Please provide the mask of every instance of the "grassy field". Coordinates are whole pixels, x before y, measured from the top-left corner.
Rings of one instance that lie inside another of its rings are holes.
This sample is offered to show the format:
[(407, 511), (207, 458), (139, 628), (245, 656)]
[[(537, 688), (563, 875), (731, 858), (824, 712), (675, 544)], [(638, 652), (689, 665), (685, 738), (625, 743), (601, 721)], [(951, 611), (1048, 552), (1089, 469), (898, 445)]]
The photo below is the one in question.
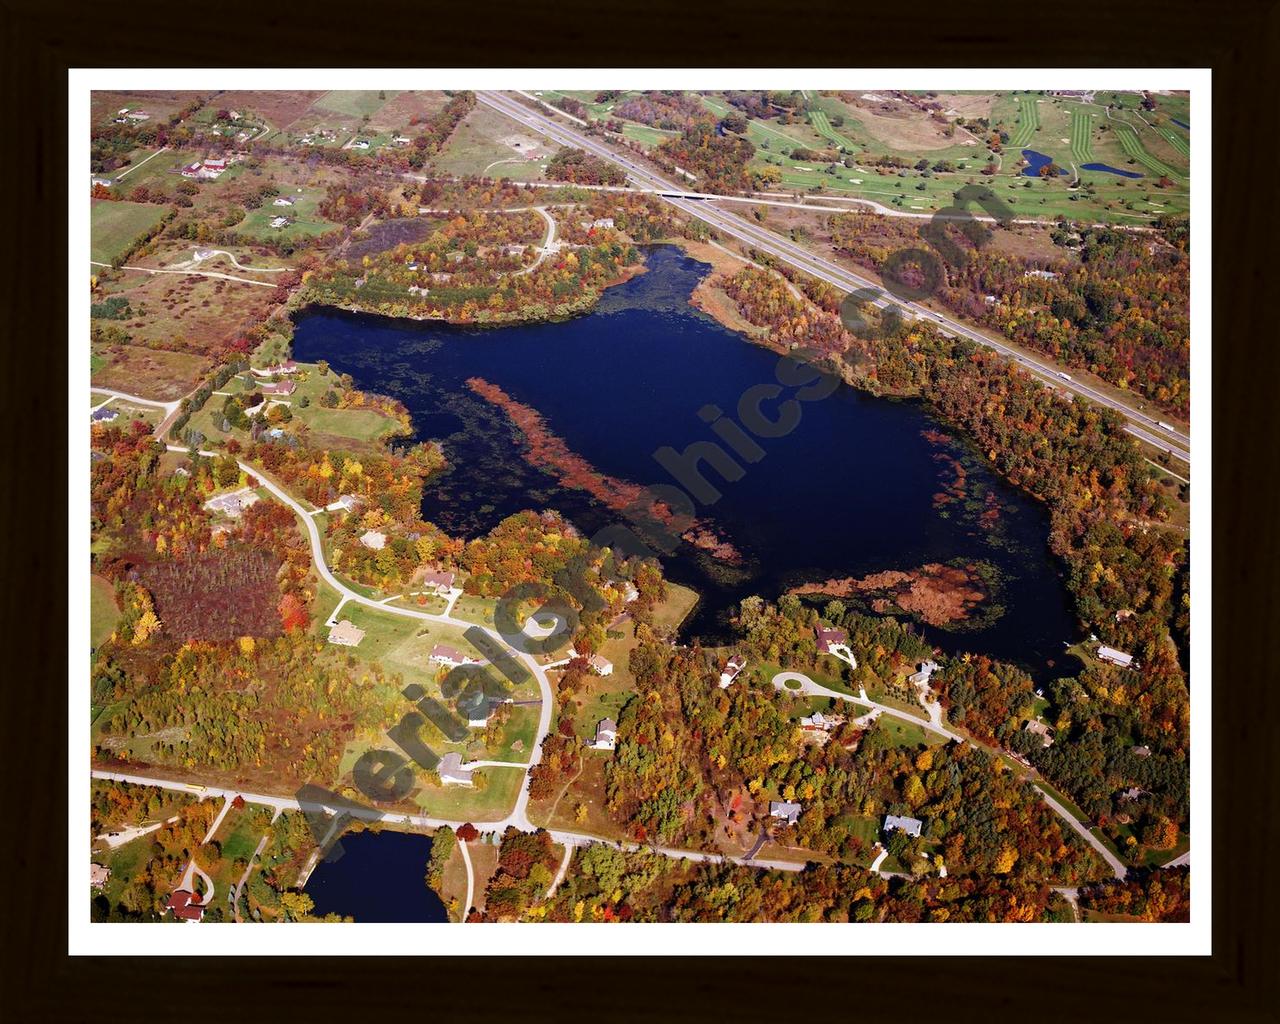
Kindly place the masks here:
[(395, 98), (399, 93), (376, 90), (335, 90), (327, 93), (313, 104), (314, 108), (333, 112), (357, 118), (370, 116), (386, 102)]
[(154, 204), (93, 200), (91, 204), (91, 259), (97, 262), (108, 263), (127, 250), (133, 241), (141, 234), (158, 224), (167, 211), (166, 207)]
[[(543, 180), (542, 170), (548, 159), (559, 148), (531, 130), (518, 125), (501, 115), (481, 105), (471, 112), (455, 130), (444, 150), (434, 159), (437, 169), (446, 174), (469, 175), (484, 174), (491, 177), (518, 180)], [(502, 141), (518, 136), (539, 143), (539, 159), (525, 160), (525, 154)]]
[(1019, 149), (1029, 147), (1033, 141), (1035, 133), (1040, 127), (1039, 107), (1036, 95), (1024, 94), (1017, 97), (1018, 111), (1015, 131), (1010, 134), (1009, 147)]
[[(265, 239), (315, 237), (336, 229), (340, 226), (325, 219), (317, 212), (322, 195), (318, 188), (306, 189), (299, 194), (296, 187), (281, 189), (281, 195), (294, 199), (294, 205), (290, 207), (274, 206), (274, 198), (266, 200), (260, 208), (248, 212), (245, 218), (235, 229), (240, 234), (253, 238)], [(279, 216), (285, 216), (291, 223), (281, 228), (271, 228), (271, 222)]]
[(92, 382), (97, 385), (136, 394), (140, 396), (165, 401), (180, 398), (191, 390), (207, 372), (209, 362), (206, 358), (186, 352), (169, 352), (128, 345), (121, 347), (119, 353), (96, 352), (103, 360), (93, 372)]
[(478, 823), (501, 819), (510, 811), (525, 779), (525, 772), (518, 768), (488, 768), (476, 770), (485, 776), (487, 783), (483, 789), (461, 786), (435, 786), (423, 785), (412, 797), (425, 815), (454, 820), (462, 819)]
[(90, 632), (91, 646), (96, 647), (111, 635), (121, 615), (115, 599), (114, 588), (105, 578), (92, 574), (90, 584)]
[[(344, 409), (327, 408), (320, 403), (322, 398), (330, 389), (341, 393), (339, 378), (331, 371), (322, 377), (315, 364), (299, 364), (299, 372), (293, 377), (298, 387), (288, 398), (293, 421), (306, 424), (320, 444), (339, 445), (346, 441), (373, 442), (394, 433), (400, 427), (397, 421), (371, 409), (353, 408)], [(224, 397), (215, 394), (191, 419), (191, 426), (202, 433), (212, 443), (219, 444), (233, 436), (243, 443), (248, 440), (248, 431), (234, 429), (225, 433), (221, 428)], [(236, 377), (220, 390), (235, 394), (246, 390), (240, 377)], [(289, 432), (290, 424), (281, 424), (282, 428)]]
[(141, 151), (131, 155), (132, 161), (129, 166), (113, 172), (115, 183), (112, 187), (113, 195), (126, 196), (139, 186), (163, 188), (178, 180), (181, 168), (195, 161), (200, 154), (183, 150), (154, 151), (154, 157), (149, 152)]

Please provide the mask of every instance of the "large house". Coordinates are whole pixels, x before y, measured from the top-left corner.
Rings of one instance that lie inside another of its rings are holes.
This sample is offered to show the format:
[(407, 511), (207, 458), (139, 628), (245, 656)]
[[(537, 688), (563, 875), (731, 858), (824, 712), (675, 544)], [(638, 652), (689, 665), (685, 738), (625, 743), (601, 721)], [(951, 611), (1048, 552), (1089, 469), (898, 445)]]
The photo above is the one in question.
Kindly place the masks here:
[(885, 832), (897, 830), (918, 838), (922, 831), (922, 820), (911, 817), (892, 815), (886, 815), (883, 826)]
[(594, 673), (600, 676), (610, 676), (613, 670), (613, 665), (609, 660), (598, 654), (593, 654), (587, 660), (588, 665)]
[(259, 386), (264, 394), (277, 395), (291, 395), (296, 389), (296, 383), (291, 380), (284, 380), (286, 381), (261, 383)]
[(819, 652), (828, 654), (833, 653), (832, 646), (847, 646), (847, 634), (844, 630), (836, 628), (829, 628), (820, 626), (816, 628), (817, 644)]
[(232, 518), (238, 518), (244, 510), (256, 503), (260, 499), (255, 491), (247, 487), (237, 491), (217, 496), (207, 501), (204, 507), (210, 511), (221, 512)]
[(1100, 659), (1115, 665), (1126, 668), (1131, 667), (1133, 660), (1133, 655), (1103, 645), (1098, 648), (1097, 655)]
[(348, 620), (343, 620), (331, 626), (328, 639), (330, 643), (345, 646), (353, 647), (357, 646), (365, 636), (365, 632)]
[(1028, 720), (1024, 726), (1024, 730), (1040, 737), (1042, 742), (1042, 747), (1049, 747), (1053, 742), (1052, 729), (1044, 723), (1036, 720)]
[(468, 727), (478, 729), (487, 727), (494, 712), (503, 702), (495, 699), (485, 699), (473, 710), (468, 712)]
[(482, 663), (481, 659), (467, 655), (448, 645), (438, 643), (432, 650), (428, 660), (453, 668), (463, 665), (473, 665)]
[(199, 922), (202, 918), (205, 907), (194, 893), (187, 890), (179, 889), (170, 894), (165, 906), (180, 920), (191, 922)]
[(810, 716), (802, 717), (799, 721), (800, 727), (805, 730), (812, 730), (824, 732), (828, 732), (844, 723), (846, 719), (843, 715), (833, 714), (825, 714), (819, 711)]
[(745, 667), (746, 663), (745, 657), (741, 655), (734, 655), (728, 661), (719, 678), (719, 688), (728, 688)]
[(790, 825), (796, 824), (799, 816), (803, 809), (801, 803), (790, 801), (771, 801), (769, 806), (770, 816), (781, 820)]
[(447, 594), (454, 587), (455, 575), (452, 571), (436, 571), (432, 570), (425, 573), (422, 581), (423, 589), (441, 595)]
[(94, 411), (91, 418), (95, 422), (111, 422), (119, 416), (116, 410), (104, 407)]
[(283, 363), (263, 368), (253, 368), (252, 373), (257, 376), (268, 377), (278, 375), (287, 375), (297, 372), (297, 363), (293, 360), (288, 360)]
[(604, 718), (597, 725), (593, 745), (594, 749), (613, 751), (616, 747), (616, 740), (617, 724), (613, 719)]
[(443, 785), (462, 785), (469, 786), (473, 785), (472, 770), (463, 768), (460, 754), (456, 752), (449, 752), (442, 757), (437, 767), (437, 772)]
[(95, 863), (91, 863), (90, 872), (90, 883), (93, 888), (101, 888), (109, 878), (111, 873), (109, 868), (103, 865)]
[(909, 682), (916, 685), (929, 685), (932, 674), (939, 670), (940, 666), (935, 662), (930, 659), (920, 664), (919, 670), (909, 677)]
[(381, 550), (385, 547), (387, 538), (385, 534), (379, 531), (369, 530), (360, 536), (360, 543), (364, 546), (372, 550)]

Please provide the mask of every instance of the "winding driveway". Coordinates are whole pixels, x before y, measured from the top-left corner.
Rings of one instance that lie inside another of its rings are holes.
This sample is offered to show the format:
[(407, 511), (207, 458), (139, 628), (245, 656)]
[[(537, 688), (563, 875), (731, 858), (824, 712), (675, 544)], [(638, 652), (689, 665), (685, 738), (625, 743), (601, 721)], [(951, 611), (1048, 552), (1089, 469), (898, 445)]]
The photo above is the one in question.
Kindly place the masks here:
[[(998, 754), (992, 748), (979, 744), (948, 729), (935, 721), (933, 711), (929, 722), (922, 721), (914, 716), (867, 698), (865, 692), (856, 697), (821, 685), (803, 673), (784, 671), (775, 675), (772, 681), (775, 687), (792, 693), (823, 697), (862, 704), (882, 714), (910, 722), (960, 744), (971, 744)], [(1055, 798), (1039, 785), (1035, 778), (1026, 775), (1025, 780), (1031, 783), (1045, 803), (1091, 846), (1108, 865), (1117, 879), (1125, 879), (1128, 869), (1102, 842)], [(796, 688), (786, 686), (788, 682), (798, 683)]]
[[(526, 772), (541, 760), (543, 740), (550, 730), (554, 698), (550, 682), (544, 669), (528, 653), (510, 650), (496, 631), (444, 614), (438, 614), (387, 604), (356, 592), (334, 575), (325, 561), (323, 542), (313, 516), (292, 496), (252, 464), (238, 460), (238, 465), (244, 473), (257, 479), (261, 485), (294, 511), (308, 534), (316, 570), (325, 582), (335, 590), (345, 602), (354, 602), (388, 614), (452, 625), (463, 629), (478, 628), (525, 665), (537, 681), (542, 699), (536, 738), (529, 761), (522, 766)], [(527, 784), (522, 786), (513, 809), (503, 820), (489, 824), (498, 832), (510, 825), (525, 831), (535, 830), (527, 817), (528, 789)], [(168, 445), (168, 450), (182, 452), (189, 450), (180, 446)], [(201, 450), (200, 455), (217, 457), (219, 453)], [(450, 824), (444, 820), (430, 819), (433, 823)]]

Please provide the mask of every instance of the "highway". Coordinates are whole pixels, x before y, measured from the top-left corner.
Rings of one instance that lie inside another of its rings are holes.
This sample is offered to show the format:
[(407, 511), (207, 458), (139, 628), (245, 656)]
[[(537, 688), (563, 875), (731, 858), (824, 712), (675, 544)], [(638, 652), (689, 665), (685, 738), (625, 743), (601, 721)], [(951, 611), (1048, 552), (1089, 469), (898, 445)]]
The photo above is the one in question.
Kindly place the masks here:
[(637, 185), (654, 193), (689, 216), (700, 219), (722, 233), (769, 254), (848, 293), (861, 289), (874, 289), (883, 296), (871, 302), (880, 309), (892, 304), (903, 308), (905, 316), (928, 320), (945, 333), (961, 336), (992, 349), (1017, 362), (1026, 371), (1057, 388), (1085, 397), (1126, 417), (1125, 431), (1190, 465), (1190, 436), (1163, 426), (1159, 420), (1114, 399), (1070, 377), (1053, 364), (1022, 353), (958, 321), (909, 301), (899, 301), (886, 297), (879, 285), (766, 229), (742, 219), (715, 206), (714, 200), (690, 198), (688, 193), (632, 158), (577, 130), (564, 125), (503, 94), (490, 91), (478, 91), (476, 99), (558, 144), (581, 149), (621, 166)]

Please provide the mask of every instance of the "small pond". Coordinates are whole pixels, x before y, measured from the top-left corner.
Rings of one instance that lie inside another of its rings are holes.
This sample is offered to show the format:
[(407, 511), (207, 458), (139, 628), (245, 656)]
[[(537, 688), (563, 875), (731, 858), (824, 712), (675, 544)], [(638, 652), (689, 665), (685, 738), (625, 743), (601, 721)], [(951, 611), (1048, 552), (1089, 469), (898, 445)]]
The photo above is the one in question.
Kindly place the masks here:
[(1102, 172), (1120, 176), (1127, 178), (1136, 179), (1144, 177), (1142, 173), (1115, 168), (1107, 164), (1095, 162), (1081, 165), (1081, 170), (1090, 171)]

